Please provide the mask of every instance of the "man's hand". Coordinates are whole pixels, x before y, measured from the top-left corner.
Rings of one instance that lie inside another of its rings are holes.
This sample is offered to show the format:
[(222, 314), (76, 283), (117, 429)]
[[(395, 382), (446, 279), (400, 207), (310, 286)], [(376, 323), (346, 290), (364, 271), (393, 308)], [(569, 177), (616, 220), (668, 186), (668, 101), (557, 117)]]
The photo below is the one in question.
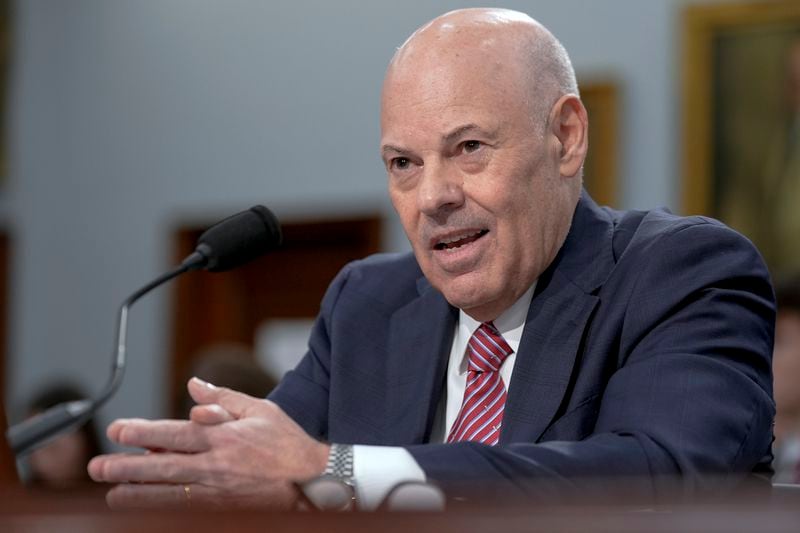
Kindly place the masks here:
[(274, 403), (227, 389), (215, 387), (194, 377), (188, 384), (189, 392), (199, 405), (192, 408), (191, 421), (165, 420), (120, 419), (110, 425), (107, 432), (110, 439), (122, 445), (148, 449), (151, 453), (139, 454), (122, 453), (98, 456), (88, 464), (89, 475), (96, 481), (118, 483), (107, 495), (108, 504), (114, 508), (143, 507), (262, 507), (287, 508), (293, 504), (297, 496), (292, 482), (309, 480), (322, 473), (326, 465), (329, 446), (312, 439)]

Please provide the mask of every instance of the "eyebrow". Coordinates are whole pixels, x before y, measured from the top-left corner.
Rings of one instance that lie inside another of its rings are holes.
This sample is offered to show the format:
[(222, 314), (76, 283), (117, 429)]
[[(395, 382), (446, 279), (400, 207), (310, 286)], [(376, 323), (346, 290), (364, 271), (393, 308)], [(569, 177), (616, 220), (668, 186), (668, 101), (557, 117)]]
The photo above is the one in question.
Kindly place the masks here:
[(407, 153), (407, 150), (404, 149), (399, 147), (387, 144), (383, 145), (381, 149), (381, 153), (384, 155), (388, 152), (394, 152), (402, 154)]
[[(487, 131), (476, 124), (470, 123), (458, 127), (444, 135), (442, 138), (442, 144), (449, 144), (468, 133), (475, 131), (480, 132), (481, 134), (493, 139), (496, 138), (496, 133)], [(389, 152), (394, 152), (400, 154), (405, 154), (409, 152), (407, 149), (389, 144), (386, 144), (381, 147), (381, 153), (384, 155)]]
[(465, 134), (473, 131), (477, 131), (488, 136), (493, 137), (495, 136), (486, 131), (475, 123), (470, 123), (465, 125), (458, 127), (446, 134), (443, 138), (443, 144), (448, 144), (459, 138)]

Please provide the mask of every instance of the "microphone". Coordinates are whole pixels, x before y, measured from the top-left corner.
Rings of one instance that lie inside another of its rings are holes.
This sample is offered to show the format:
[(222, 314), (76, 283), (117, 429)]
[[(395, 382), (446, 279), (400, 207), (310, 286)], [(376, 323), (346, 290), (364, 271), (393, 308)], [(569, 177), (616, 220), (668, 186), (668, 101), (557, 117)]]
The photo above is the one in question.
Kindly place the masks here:
[(87, 399), (59, 404), (42, 413), (9, 427), (6, 436), (9, 447), (18, 456), (26, 454), (59, 435), (86, 422), (118, 389), (123, 377), (126, 361), (127, 318), (129, 309), (137, 300), (157, 287), (186, 272), (203, 269), (213, 272), (221, 272), (236, 268), (278, 247), (282, 242), (282, 234), (279, 222), (272, 212), (263, 206), (258, 205), (222, 220), (205, 231), (199, 238), (195, 251), (185, 258), (179, 267), (158, 277), (129, 296), (120, 306), (111, 375), (103, 391), (93, 400)]
[(247, 210), (224, 219), (208, 229), (199, 238), (195, 252), (188, 256), (183, 262), (191, 270), (202, 268), (214, 272), (222, 272), (236, 268), (279, 246), (282, 242), (282, 235), (280, 225), (277, 219), (266, 207), (258, 205)]

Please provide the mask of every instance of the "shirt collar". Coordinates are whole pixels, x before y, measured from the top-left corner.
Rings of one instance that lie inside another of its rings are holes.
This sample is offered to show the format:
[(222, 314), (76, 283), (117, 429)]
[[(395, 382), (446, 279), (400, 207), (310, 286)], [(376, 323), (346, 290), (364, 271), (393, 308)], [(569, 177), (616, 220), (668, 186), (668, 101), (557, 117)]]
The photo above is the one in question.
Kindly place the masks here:
[[(509, 308), (493, 321), (494, 325), (504, 339), (516, 354), (518, 350), (528, 311), (536, 285), (536, 280), (531, 287)], [(458, 368), (460, 374), (466, 373), (468, 365), (468, 357), (466, 353), (467, 343), (481, 323), (470, 316), (462, 310), (459, 310), (459, 315), (457, 331), (458, 352), (460, 356)]]

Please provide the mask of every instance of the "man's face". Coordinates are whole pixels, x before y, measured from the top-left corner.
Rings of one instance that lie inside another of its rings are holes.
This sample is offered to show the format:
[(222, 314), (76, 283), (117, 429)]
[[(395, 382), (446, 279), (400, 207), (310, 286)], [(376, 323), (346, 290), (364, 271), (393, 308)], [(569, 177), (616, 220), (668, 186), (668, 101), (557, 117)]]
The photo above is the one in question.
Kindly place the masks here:
[(574, 209), (576, 186), (559, 176), (559, 146), (541, 120), (534, 120), (528, 102), (537, 95), (526, 94), (522, 76), (505, 66), (484, 67), (462, 49), (451, 62), (440, 57), (412, 69), (398, 69), (388, 75), (382, 102), (382, 157), (388, 171), (390, 196), (424, 274), (451, 304), (462, 309), (478, 320), (492, 320), (516, 301), (553, 260), (568, 229)]

